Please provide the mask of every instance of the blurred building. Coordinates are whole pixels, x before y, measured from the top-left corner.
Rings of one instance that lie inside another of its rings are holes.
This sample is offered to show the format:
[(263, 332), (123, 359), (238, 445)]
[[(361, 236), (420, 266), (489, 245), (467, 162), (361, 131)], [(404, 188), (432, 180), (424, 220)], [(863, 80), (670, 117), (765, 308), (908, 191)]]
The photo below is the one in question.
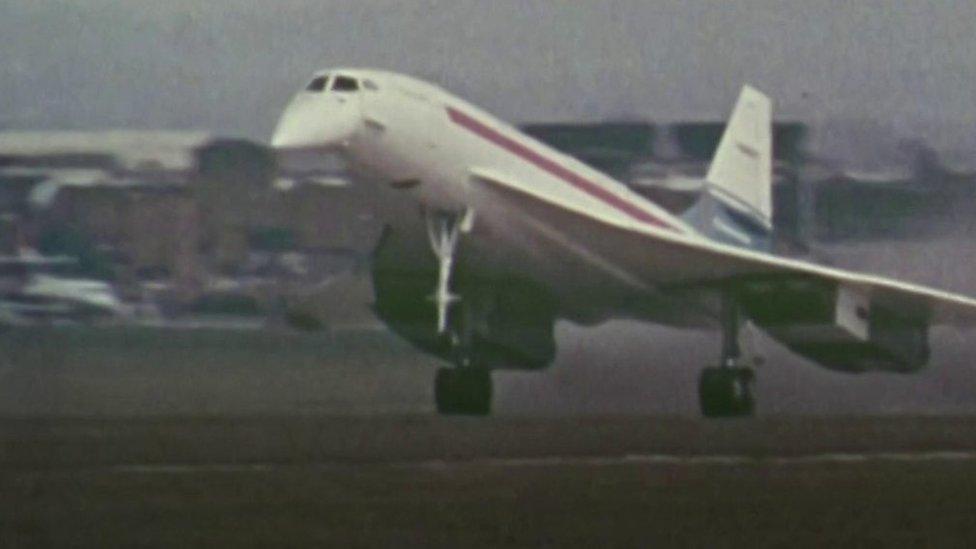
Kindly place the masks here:
[(225, 297), (207, 302), (241, 302), (231, 294), (272, 301), (276, 291), (318, 283), (340, 271), (362, 266), (380, 229), (369, 215), (368, 196), (351, 192), (341, 172), (280, 177), (272, 152), (263, 144), (197, 132), (106, 131), (102, 132), (0, 132), (0, 246), (7, 255), (15, 256), (23, 250), (76, 258), (78, 275), (112, 282), (122, 295), (134, 300), (143, 299), (147, 287), (163, 293), (166, 300), (184, 308), (215, 293)]
[[(204, 242), (230, 240), (221, 233), (227, 225), (205, 226), (200, 220), (210, 213), (216, 219), (225, 219), (224, 208), (206, 202), (220, 203), (210, 190), (226, 184), (214, 152), (246, 157), (254, 158), (257, 146), (245, 143), (221, 141), (203, 132), (158, 132), (110, 131), (102, 132), (0, 132), (0, 210), (21, 235), (19, 244), (53, 254), (62, 253), (77, 256), (84, 275), (110, 279), (124, 286), (142, 279), (164, 278), (170, 281), (178, 294), (193, 295), (204, 277)], [(264, 154), (267, 175), (274, 167), (269, 154)]]

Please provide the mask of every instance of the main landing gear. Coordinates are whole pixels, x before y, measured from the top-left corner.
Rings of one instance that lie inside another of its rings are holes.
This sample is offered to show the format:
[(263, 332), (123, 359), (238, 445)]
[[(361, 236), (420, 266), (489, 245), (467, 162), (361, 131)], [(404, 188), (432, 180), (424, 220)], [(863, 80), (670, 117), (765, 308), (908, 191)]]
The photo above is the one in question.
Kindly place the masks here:
[(454, 269), (455, 256), (460, 234), (472, 230), (473, 212), (468, 210), (462, 213), (438, 211), (425, 213), (429, 241), (433, 252), (438, 261), (438, 278), (436, 287), (431, 297), (437, 312), (437, 332), (448, 341), (452, 352), (454, 366), (440, 369), (436, 374), (434, 391), (437, 410), (439, 414), (482, 416), (490, 414), (493, 388), (490, 368), (479, 357), (474, 343), (472, 307), (462, 301), (460, 296), (451, 291), (451, 282)]
[(708, 418), (752, 416), (754, 412), (755, 402), (752, 393), (752, 387), (755, 377), (754, 370), (742, 362), (742, 354), (740, 344), (740, 314), (737, 303), (730, 297), (724, 297), (722, 307), (722, 354), (720, 366), (704, 368), (699, 380), (699, 398), (702, 414)]

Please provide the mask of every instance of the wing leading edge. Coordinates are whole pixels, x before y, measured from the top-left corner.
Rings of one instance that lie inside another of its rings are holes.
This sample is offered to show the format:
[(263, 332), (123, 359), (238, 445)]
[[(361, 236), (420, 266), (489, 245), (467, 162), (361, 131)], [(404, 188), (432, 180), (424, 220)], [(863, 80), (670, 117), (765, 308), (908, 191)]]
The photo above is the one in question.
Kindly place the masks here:
[(910, 318), (930, 324), (976, 326), (976, 300), (962, 295), (883, 277), (828, 267), (719, 244), (701, 237), (681, 235), (636, 222), (624, 216), (601, 211), (585, 210), (558, 196), (544, 195), (530, 186), (489, 170), (473, 169), (471, 176), (482, 188), (521, 212), (573, 242), (573, 248), (585, 248), (588, 254), (658, 288), (679, 291), (790, 281), (836, 284), (863, 295), (873, 303)]

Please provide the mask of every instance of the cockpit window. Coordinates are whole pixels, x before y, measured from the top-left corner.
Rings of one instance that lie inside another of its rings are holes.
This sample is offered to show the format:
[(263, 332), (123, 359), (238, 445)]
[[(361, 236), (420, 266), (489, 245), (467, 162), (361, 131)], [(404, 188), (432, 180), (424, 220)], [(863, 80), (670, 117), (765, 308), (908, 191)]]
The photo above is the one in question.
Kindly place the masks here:
[(309, 84), (306, 89), (306, 91), (313, 92), (320, 92), (324, 91), (327, 83), (328, 78), (325, 74), (314, 78)]
[(353, 92), (358, 91), (359, 88), (357, 80), (344, 76), (339, 76), (334, 79), (331, 89), (332, 91), (341, 92)]

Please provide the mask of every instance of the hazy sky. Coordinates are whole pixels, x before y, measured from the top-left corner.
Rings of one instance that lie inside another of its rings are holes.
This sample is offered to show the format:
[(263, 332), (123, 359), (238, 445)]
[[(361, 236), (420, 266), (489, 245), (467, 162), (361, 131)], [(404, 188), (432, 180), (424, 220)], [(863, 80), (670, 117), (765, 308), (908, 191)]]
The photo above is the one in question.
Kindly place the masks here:
[(744, 80), (763, 88), (777, 100), (778, 116), (818, 123), (835, 119), (873, 119), (904, 134), (922, 133), (944, 146), (972, 141), (976, 119), (975, 2), (968, 0), (921, 2), (898, 0), (817, 1), (643, 0), (607, 2), (573, 2), (509, 0), (385, 1), (373, 0), (0, 0), (0, 128), (50, 128), (133, 127), (199, 128), (266, 140), (283, 105), (315, 68), (338, 65), (382, 67), (431, 78), (511, 121), (640, 117), (658, 120), (724, 118)]

